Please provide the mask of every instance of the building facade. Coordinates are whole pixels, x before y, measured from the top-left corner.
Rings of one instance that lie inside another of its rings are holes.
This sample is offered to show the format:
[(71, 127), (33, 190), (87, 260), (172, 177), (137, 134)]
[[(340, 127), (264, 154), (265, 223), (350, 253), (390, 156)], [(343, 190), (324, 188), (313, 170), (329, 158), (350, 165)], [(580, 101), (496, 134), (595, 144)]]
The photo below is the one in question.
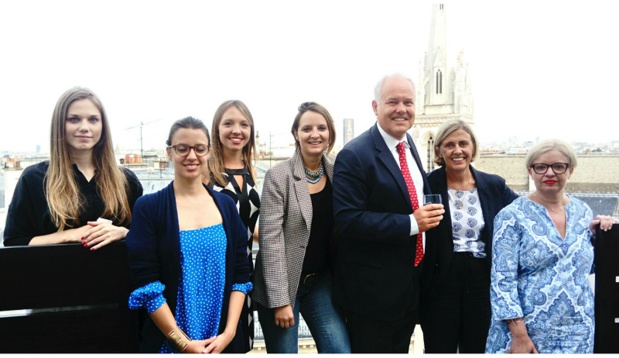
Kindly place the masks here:
[(342, 147), (345, 145), (354, 138), (354, 119), (350, 118), (344, 118), (343, 121), (343, 132), (344, 134), (343, 139), (343, 143)]

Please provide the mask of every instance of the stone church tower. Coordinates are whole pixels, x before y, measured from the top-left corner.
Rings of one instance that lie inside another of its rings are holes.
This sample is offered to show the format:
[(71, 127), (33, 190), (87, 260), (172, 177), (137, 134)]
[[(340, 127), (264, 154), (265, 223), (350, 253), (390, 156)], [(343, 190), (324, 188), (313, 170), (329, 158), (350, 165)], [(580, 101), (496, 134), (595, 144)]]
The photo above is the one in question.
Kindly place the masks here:
[(449, 59), (447, 49), (446, 6), (442, 4), (434, 4), (428, 46), (425, 56), (423, 68), (420, 63), (419, 77), (416, 82), (416, 120), (411, 133), (427, 172), (431, 171), (435, 168), (434, 159), (434, 140), (438, 128), (445, 120), (460, 119), (474, 125), (473, 108), (470, 79), (467, 65), (463, 52), (459, 52), (456, 59)]

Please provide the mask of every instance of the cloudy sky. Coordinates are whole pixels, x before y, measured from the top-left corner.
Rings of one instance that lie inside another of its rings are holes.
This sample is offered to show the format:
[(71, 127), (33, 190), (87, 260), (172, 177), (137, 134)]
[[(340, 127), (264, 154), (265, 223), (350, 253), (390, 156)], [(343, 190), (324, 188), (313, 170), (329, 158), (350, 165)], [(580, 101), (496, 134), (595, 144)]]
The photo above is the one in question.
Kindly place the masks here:
[[(49, 126), (54, 104), (65, 90), (76, 85), (89, 87), (99, 95), (108, 111), (115, 144), (122, 149), (140, 148), (138, 124), (143, 123), (144, 148), (162, 148), (172, 121), (190, 115), (203, 119), (209, 127), (216, 107), (226, 99), (242, 99), (252, 111), (262, 142), (287, 143), (291, 138), (289, 129), (299, 104), (310, 99), (327, 106), (340, 130), (343, 118), (354, 117), (356, 135), (376, 122), (371, 107), (373, 86), (385, 73), (402, 72), (415, 80), (428, 43), (432, 1), (401, 0), (361, 1), (316, 0), (312, 1), (161, 1), (157, 0), (31, 1), (0, 1), (0, 151), (33, 151), (38, 143), (46, 151), (49, 145)], [(568, 140), (619, 140), (617, 105), (619, 77), (617, 38), (619, 34), (618, 5), (613, 1), (485, 1), (446, 2), (451, 51), (465, 50), (473, 86), (476, 127), (481, 143), (506, 140), (512, 136), (522, 139), (558, 137)]]

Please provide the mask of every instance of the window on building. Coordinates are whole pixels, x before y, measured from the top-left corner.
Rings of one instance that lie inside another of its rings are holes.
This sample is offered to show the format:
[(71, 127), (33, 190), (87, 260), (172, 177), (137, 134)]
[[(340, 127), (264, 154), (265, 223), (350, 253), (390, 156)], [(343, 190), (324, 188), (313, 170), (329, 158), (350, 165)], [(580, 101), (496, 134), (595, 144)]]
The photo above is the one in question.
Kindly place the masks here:
[(440, 69), (436, 71), (436, 91), (435, 89), (436, 94), (442, 94), (442, 73)]

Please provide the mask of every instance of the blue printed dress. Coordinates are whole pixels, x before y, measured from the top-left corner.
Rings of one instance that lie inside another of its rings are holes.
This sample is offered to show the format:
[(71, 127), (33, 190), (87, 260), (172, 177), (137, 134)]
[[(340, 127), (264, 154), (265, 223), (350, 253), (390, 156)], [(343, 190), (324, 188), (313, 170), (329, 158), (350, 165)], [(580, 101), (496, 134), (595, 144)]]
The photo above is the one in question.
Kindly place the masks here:
[(592, 210), (583, 202), (571, 196), (566, 209), (566, 238), (561, 238), (545, 207), (525, 197), (520, 197), (497, 214), (494, 225), (491, 284), (492, 319), (486, 346), (486, 353), (505, 353), (510, 349), (512, 337), (505, 319), (524, 317), (528, 334), (539, 353), (593, 353), (594, 331), (594, 296), (587, 277), (591, 271), (593, 263), (593, 247), (590, 240), (593, 233), (587, 228), (592, 219)]
[[(222, 223), (204, 228), (180, 231), (181, 265), (182, 278), (179, 283), (176, 310), (174, 316), (179, 327), (191, 340), (202, 340), (218, 335), (222, 307), (225, 282), (226, 235)], [(166, 301), (163, 294), (165, 287), (160, 281), (156, 281), (135, 290), (129, 297), (129, 308), (134, 309), (144, 307), (149, 315), (163, 305)], [(252, 283), (236, 284), (232, 286), (232, 290), (243, 291), (246, 295), (252, 288)], [(160, 353), (172, 353), (176, 351), (165, 340), (161, 348)]]

